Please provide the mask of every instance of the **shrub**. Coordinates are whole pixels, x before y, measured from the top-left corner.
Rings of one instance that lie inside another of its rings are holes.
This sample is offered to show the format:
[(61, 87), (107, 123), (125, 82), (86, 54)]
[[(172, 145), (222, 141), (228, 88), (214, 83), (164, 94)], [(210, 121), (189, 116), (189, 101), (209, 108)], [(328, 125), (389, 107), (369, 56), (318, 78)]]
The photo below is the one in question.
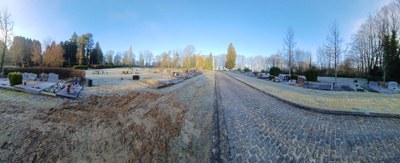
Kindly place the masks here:
[(252, 70), (246, 67), (242, 70), (245, 72), (251, 72)]
[(9, 81), (11, 86), (18, 85), (18, 84), (22, 84), (22, 74), (19, 72), (11, 72), (13, 73), (9, 73), (8, 76)]
[(74, 70), (70, 68), (66, 68), (50, 67), (27, 67), (23, 68), (5, 68), (4, 70), (5, 74), (7, 74), (11, 72), (23, 72), (39, 74), (44, 73), (54, 73), (59, 75), (60, 79), (66, 79), (76, 77), (84, 78), (85, 76), (85, 71), (81, 70)]
[(375, 66), (374, 68), (369, 71), (368, 78), (367, 76), (368, 81), (380, 81), (382, 79), (383, 73), (382, 69), (378, 67)]
[(317, 81), (318, 76), (319, 72), (317, 69), (310, 69), (306, 71), (305, 72), (306, 80), (309, 81)]
[(270, 67), (270, 75), (276, 76), (280, 76), (279, 75), (281, 71), (280, 68), (276, 67), (272, 67), (271, 69)]
[(298, 79), (298, 75), (294, 74), (292, 74), (290, 78), (292, 80), (297, 80)]
[(84, 65), (77, 65), (72, 67), (74, 68), (72, 69), (86, 70), (88, 69), (88, 66)]

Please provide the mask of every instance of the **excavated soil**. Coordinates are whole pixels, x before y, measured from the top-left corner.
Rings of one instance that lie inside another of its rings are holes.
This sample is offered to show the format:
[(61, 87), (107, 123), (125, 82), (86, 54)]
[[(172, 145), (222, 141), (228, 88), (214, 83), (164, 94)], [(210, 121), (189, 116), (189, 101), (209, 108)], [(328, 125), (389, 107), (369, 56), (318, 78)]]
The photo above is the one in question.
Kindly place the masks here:
[[(139, 161), (150, 162), (154, 161), (161, 162), (166, 162), (169, 155), (168, 146), (171, 140), (179, 135), (187, 109), (179, 102), (170, 96), (157, 94), (148, 92), (132, 92), (125, 96), (92, 96), (72, 104), (68, 103), (63, 104), (60, 109), (53, 109), (45, 110), (35, 109), (37, 114), (27, 114), (33, 109), (27, 110), (20, 108), (5, 109), (6, 114), (13, 110), (12, 116), (4, 116), (2, 126), (8, 118), (11, 122), (17, 119), (18, 127), (11, 124), (7, 127), (2, 127), (0, 139), (7, 139), (4, 143), (0, 144), (1, 151), (0, 158), (10, 162), (54, 162), (58, 161), (67, 162), (79, 162), (83, 161), (96, 162), (135, 162)], [(29, 122), (22, 120), (21, 116), (30, 119)], [(15, 110), (20, 110), (20, 113), (16, 113)], [(34, 115), (30, 117), (23, 114)]]
[(119, 89), (110, 88), (110, 94), (94, 91), (105, 87), (99, 86), (91, 90), (84, 90), (85, 95), (76, 100), (41, 96), (20, 92), (4, 90), (0, 89), (0, 163), (5, 162), (210, 162), (212, 140), (211, 136), (212, 126), (212, 116), (214, 105), (214, 94), (215, 72), (206, 72), (203, 74), (167, 88), (159, 89), (139, 89), (123, 86)]

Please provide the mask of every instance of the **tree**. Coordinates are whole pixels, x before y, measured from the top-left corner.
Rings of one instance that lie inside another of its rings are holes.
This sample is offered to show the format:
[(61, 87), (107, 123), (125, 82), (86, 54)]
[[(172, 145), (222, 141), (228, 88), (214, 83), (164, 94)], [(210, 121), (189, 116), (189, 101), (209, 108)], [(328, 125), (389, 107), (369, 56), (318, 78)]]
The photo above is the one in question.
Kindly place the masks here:
[(3, 44), (2, 51), (0, 67), (0, 72), (3, 73), (4, 60), (6, 53), (6, 51), (11, 44), (11, 37), (14, 23), (13, 22), (11, 18), (11, 15), (6, 8), (1, 12), (0, 13), (0, 36), (2, 40)]
[(236, 51), (232, 43), (230, 43), (228, 47), (226, 58), (225, 67), (230, 70), (231, 70), (235, 67), (236, 55)]
[(113, 64), (113, 59), (114, 51), (110, 50), (111, 51), (107, 51), (105, 55), (106, 61), (107, 63), (105, 64), (109, 65)]
[(280, 67), (283, 62), (283, 61), (282, 57), (278, 54), (273, 54), (275, 55), (272, 55), (269, 57), (268, 62), (270, 67)]
[(83, 64), (93, 64), (91, 63), (90, 63), (92, 55), (91, 57), (91, 55), (93, 51), (94, 42), (93, 40), (93, 36), (91, 33), (87, 33), (82, 35), (78, 38), (78, 49), (76, 57), (80, 65)]
[(139, 54), (139, 64), (141, 67), (145, 66), (145, 64), (144, 55), (142, 51), (140, 51)]
[(328, 56), (327, 55), (325, 46), (320, 46), (319, 48), (318, 46), (317, 53), (317, 62), (319, 66), (320, 69), (324, 68), (322, 67), (327, 67), (329, 60)]
[[(183, 51), (183, 67), (186, 68), (193, 68), (195, 65), (195, 47), (192, 45), (188, 45), (188, 47), (187, 45)], [(194, 62), (193, 60), (194, 57)]]
[(291, 73), (294, 62), (294, 52), (296, 44), (296, 43), (294, 39), (294, 31), (291, 29), (293, 28), (289, 28), (284, 39), (284, 43), (283, 47), (287, 62), (289, 70), (289, 76), (291, 76)]
[(63, 54), (64, 58), (65, 61), (64, 66), (71, 66), (75, 64), (77, 64), (76, 56), (78, 45), (77, 47), (77, 42), (73, 42), (73, 40), (74, 39), (70, 39), (71, 41), (66, 41), (59, 44), (63, 47), (64, 55)]
[(163, 52), (161, 55), (161, 62), (160, 67), (163, 68), (171, 68), (172, 63), (170, 55), (170, 52)]
[(135, 61), (134, 57), (135, 59), (134, 54), (132, 48), (132, 46), (130, 46), (127, 53), (129, 61), (129, 65), (132, 66), (134, 66), (134, 59)]
[(43, 58), (43, 62), (45, 66), (50, 67), (60, 67), (62, 66), (64, 62), (63, 53), (63, 47), (62, 49), (61, 45), (55, 43), (55, 42), (51, 42), (53, 43), (49, 46), (47, 46), (46, 50), (44, 53)]
[(175, 50), (173, 53), (172, 65), (174, 68), (178, 68), (181, 67), (180, 62), (180, 55), (178, 50)]
[(92, 53), (92, 57), (90, 57), (91, 63), (92, 64), (99, 64), (103, 63), (103, 53), (100, 45), (98, 41), (95, 45), (95, 47)]
[(340, 37), (340, 33), (339, 28), (337, 22), (335, 22), (330, 26), (329, 31), (327, 38), (328, 43), (327, 47), (329, 48), (329, 53), (331, 53), (331, 55), (334, 61), (334, 66), (335, 80), (335, 84), (337, 84), (337, 70), (341, 53), (341, 46), (342, 40)]
[(204, 57), (200, 54), (199, 53), (196, 57), (196, 64), (195, 68), (199, 70), (203, 70), (205, 66), (205, 61)]
[(153, 53), (149, 50), (145, 50), (143, 53), (143, 57), (145, 64), (144, 62), (144, 66), (149, 67), (151, 66), (151, 62), (153, 58)]
[(400, 49), (399, 41), (397, 37), (397, 32), (394, 30), (392, 30), (392, 34), (390, 35), (385, 35), (383, 43), (384, 58), (383, 67), (384, 77), (384, 81), (386, 80), (386, 76), (389, 80), (396, 80), (400, 81), (400, 65), (399, 67), (400, 61)]
[(206, 59), (205, 64), (205, 70), (213, 70), (213, 56), (211, 52), (210, 53)]
[(42, 57), (41, 53), (42, 55), (41, 43), (39, 41), (35, 40), (33, 41), (32, 54), (32, 61), (35, 67), (36, 66), (40, 66), (42, 63)]
[(121, 52), (118, 52), (114, 57), (114, 64), (118, 66), (122, 64), (121, 59), (122, 59), (121, 56)]
[(13, 43), (10, 48), (11, 59), (12, 63), (16, 66), (21, 66), (24, 54), (24, 48), (25, 38), (20, 36), (15, 36), (13, 40)]

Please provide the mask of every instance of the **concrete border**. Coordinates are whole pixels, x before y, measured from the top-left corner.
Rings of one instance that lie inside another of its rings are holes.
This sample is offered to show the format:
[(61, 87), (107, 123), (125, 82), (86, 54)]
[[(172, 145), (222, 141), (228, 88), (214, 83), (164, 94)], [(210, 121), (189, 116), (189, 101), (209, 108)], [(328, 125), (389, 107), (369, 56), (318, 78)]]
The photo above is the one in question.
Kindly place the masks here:
[(361, 116), (370, 117), (374, 117), (393, 118), (400, 118), (400, 114), (395, 114), (377, 113), (373, 113), (357, 112), (347, 111), (331, 110), (320, 108), (313, 107), (304, 105), (287, 100), (270, 93), (257, 88), (256, 87), (245, 82), (241, 80), (236, 78), (228, 73), (222, 72), (224, 74), (250, 87), (279, 100), (290, 105), (306, 110), (324, 114), (341, 115)]

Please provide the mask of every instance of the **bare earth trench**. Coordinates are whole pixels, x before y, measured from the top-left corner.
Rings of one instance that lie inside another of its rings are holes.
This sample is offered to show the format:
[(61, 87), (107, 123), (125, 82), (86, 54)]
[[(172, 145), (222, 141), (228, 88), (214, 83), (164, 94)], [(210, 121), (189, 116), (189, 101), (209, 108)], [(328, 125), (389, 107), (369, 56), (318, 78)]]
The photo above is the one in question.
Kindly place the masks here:
[(181, 161), (198, 162), (209, 162), (211, 155), (211, 137), (212, 115), (214, 107), (214, 72), (206, 72), (204, 74), (181, 83), (161, 90), (147, 89), (136, 89), (122, 93), (95, 95), (90, 96), (84, 95), (78, 100), (72, 100), (40, 96), (0, 89), (0, 162), (154, 162), (177, 162)]
[(220, 128), (221, 132), (221, 160), (225, 161), (240, 162), (400, 162), (400, 119), (368, 117), (329, 115), (307, 111), (287, 104), (275, 99), (232, 78), (221, 72), (216, 72), (217, 97), (219, 98), (218, 107), (222, 123)]

